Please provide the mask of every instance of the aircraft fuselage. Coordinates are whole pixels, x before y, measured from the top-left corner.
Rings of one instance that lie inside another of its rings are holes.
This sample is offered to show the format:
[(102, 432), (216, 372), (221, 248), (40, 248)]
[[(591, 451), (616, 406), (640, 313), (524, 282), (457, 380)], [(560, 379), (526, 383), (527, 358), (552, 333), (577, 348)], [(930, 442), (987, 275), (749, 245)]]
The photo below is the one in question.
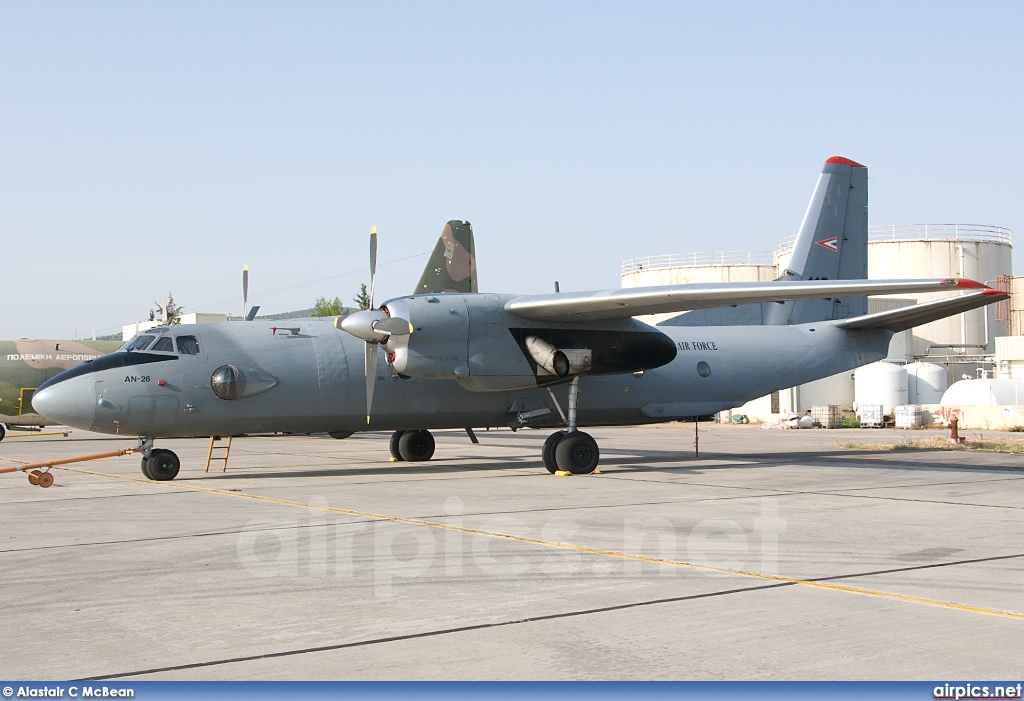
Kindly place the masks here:
[[(581, 376), (578, 419), (581, 426), (644, 424), (715, 413), (777, 390), (835, 374), (885, 357), (891, 334), (886, 331), (845, 331), (826, 321), (790, 326), (650, 327), (630, 319), (583, 325), (526, 322), (502, 311), (505, 295), (449, 295), (432, 304), (441, 319), (465, 313), (464, 334), (450, 329), (438, 340), (447, 350), (436, 352), (428, 333), (416, 331), (409, 338), (409, 356), (426, 347), (442, 378), (403, 377), (379, 354), (370, 424), (366, 418), (363, 342), (335, 328), (331, 318), (173, 326), (164, 333), (172, 339), (195, 338), (198, 349), (186, 342), (186, 350), (118, 352), (69, 371), (36, 393), (36, 409), (71, 426), (101, 432), (154, 438), (281, 432), (300, 433), (514, 426), (519, 415), (535, 411), (529, 425), (554, 428), (563, 425), (546, 387), (538, 385), (537, 368), (521, 349), (521, 337), (532, 332), (549, 338), (568, 337), (580, 330), (618, 341), (602, 362), (614, 364), (617, 358), (628, 367), (635, 357), (658, 357), (665, 364), (636, 372)], [(235, 398), (223, 399), (210, 387), (213, 372), (230, 364), (242, 382)], [(539, 382), (550, 384), (564, 411), (568, 390), (564, 381), (543, 376)], [(634, 338), (647, 345), (637, 353), (619, 347)], [(411, 307), (424, 298), (403, 298)]]

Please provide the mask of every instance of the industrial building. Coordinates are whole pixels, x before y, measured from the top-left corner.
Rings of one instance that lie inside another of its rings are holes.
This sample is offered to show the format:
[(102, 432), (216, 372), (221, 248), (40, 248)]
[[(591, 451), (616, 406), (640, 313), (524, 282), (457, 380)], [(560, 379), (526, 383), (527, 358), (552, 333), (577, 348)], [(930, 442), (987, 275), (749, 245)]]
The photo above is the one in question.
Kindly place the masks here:
[[(809, 411), (814, 406), (837, 405), (844, 409), (853, 409), (869, 400), (882, 405), (890, 416), (899, 405), (938, 405), (947, 388), (968, 377), (996, 381), (1024, 378), (1024, 277), (1012, 277), (1012, 231), (1003, 227), (963, 224), (900, 224), (869, 227), (868, 279), (966, 277), (1012, 293), (1009, 300), (914, 328), (894, 336), (887, 360), (784, 391), (749, 403), (736, 411), (764, 421), (774, 414)], [(795, 236), (782, 239), (775, 251), (717, 252), (664, 255), (630, 259), (621, 264), (621, 285), (625, 288), (655, 285), (772, 280), (778, 277), (790, 257)], [(942, 294), (869, 298), (869, 313), (940, 298)], [(638, 317), (643, 321), (655, 324), (675, 314)], [(1008, 385), (1001, 393), (1012, 392)]]

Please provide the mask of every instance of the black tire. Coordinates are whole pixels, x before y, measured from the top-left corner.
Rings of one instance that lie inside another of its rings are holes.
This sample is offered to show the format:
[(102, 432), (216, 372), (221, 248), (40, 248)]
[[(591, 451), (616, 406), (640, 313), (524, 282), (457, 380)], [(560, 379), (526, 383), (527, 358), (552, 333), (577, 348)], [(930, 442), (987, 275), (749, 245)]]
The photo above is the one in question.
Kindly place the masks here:
[(401, 430), (395, 431), (390, 440), (390, 452), (392, 457), (397, 461), (404, 461), (399, 448), (399, 443), (402, 436), (407, 431)]
[(340, 440), (345, 439), (353, 435), (353, 431), (334, 431), (332, 432), (328, 432), (329, 437)]
[(0, 441), (2, 441), (5, 436), (6, 432), (5, 428), (1, 423), (0, 426)]
[(162, 449), (153, 449), (147, 465), (150, 478), (156, 481), (166, 481), (173, 480), (179, 472), (180, 466), (180, 461), (177, 455), (170, 450)]
[(399, 451), (403, 459), (410, 462), (425, 461), (429, 460), (434, 453), (435, 447), (435, 442), (431, 432), (424, 430), (418, 431), (410, 431), (403, 433), (399, 441)]
[(143, 475), (148, 479), (152, 480), (154, 479), (150, 473), (148, 468), (149, 458), (143, 456), (141, 460), (141, 470)]
[(589, 434), (577, 431), (566, 435), (558, 444), (555, 450), (555, 461), (559, 469), (567, 471), (573, 474), (590, 474), (596, 470), (599, 459), (599, 450), (596, 442)]
[(566, 434), (566, 431), (559, 431), (550, 435), (545, 441), (542, 451), (542, 458), (545, 468), (553, 475), (558, 469), (555, 458), (555, 450)]

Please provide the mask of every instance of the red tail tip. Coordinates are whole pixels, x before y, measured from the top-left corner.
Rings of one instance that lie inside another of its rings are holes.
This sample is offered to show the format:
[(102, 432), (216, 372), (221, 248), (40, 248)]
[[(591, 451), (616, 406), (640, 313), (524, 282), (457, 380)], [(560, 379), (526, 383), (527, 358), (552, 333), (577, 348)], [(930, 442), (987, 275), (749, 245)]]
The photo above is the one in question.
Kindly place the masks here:
[(840, 164), (855, 167), (863, 168), (867, 166), (865, 166), (850, 159), (840, 156), (834, 156), (827, 159), (826, 163)]

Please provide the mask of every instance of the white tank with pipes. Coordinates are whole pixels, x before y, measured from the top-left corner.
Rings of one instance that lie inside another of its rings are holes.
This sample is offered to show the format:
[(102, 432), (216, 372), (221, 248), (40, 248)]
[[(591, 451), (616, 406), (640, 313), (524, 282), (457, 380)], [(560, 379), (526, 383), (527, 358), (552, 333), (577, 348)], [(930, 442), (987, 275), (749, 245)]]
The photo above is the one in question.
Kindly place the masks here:
[(908, 404), (908, 375), (905, 367), (881, 361), (858, 368), (854, 374), (856, 408), (865, 405), (882, 405), (884, 413), (891, 415), (895, 407)]
[(908, 383), (908, 403), (912, 405), (929, 404), (939, 404), (943, 394), (948, 386), (946, 368), (936, 364), (923, 362), (916, 362), (906, 365)]

